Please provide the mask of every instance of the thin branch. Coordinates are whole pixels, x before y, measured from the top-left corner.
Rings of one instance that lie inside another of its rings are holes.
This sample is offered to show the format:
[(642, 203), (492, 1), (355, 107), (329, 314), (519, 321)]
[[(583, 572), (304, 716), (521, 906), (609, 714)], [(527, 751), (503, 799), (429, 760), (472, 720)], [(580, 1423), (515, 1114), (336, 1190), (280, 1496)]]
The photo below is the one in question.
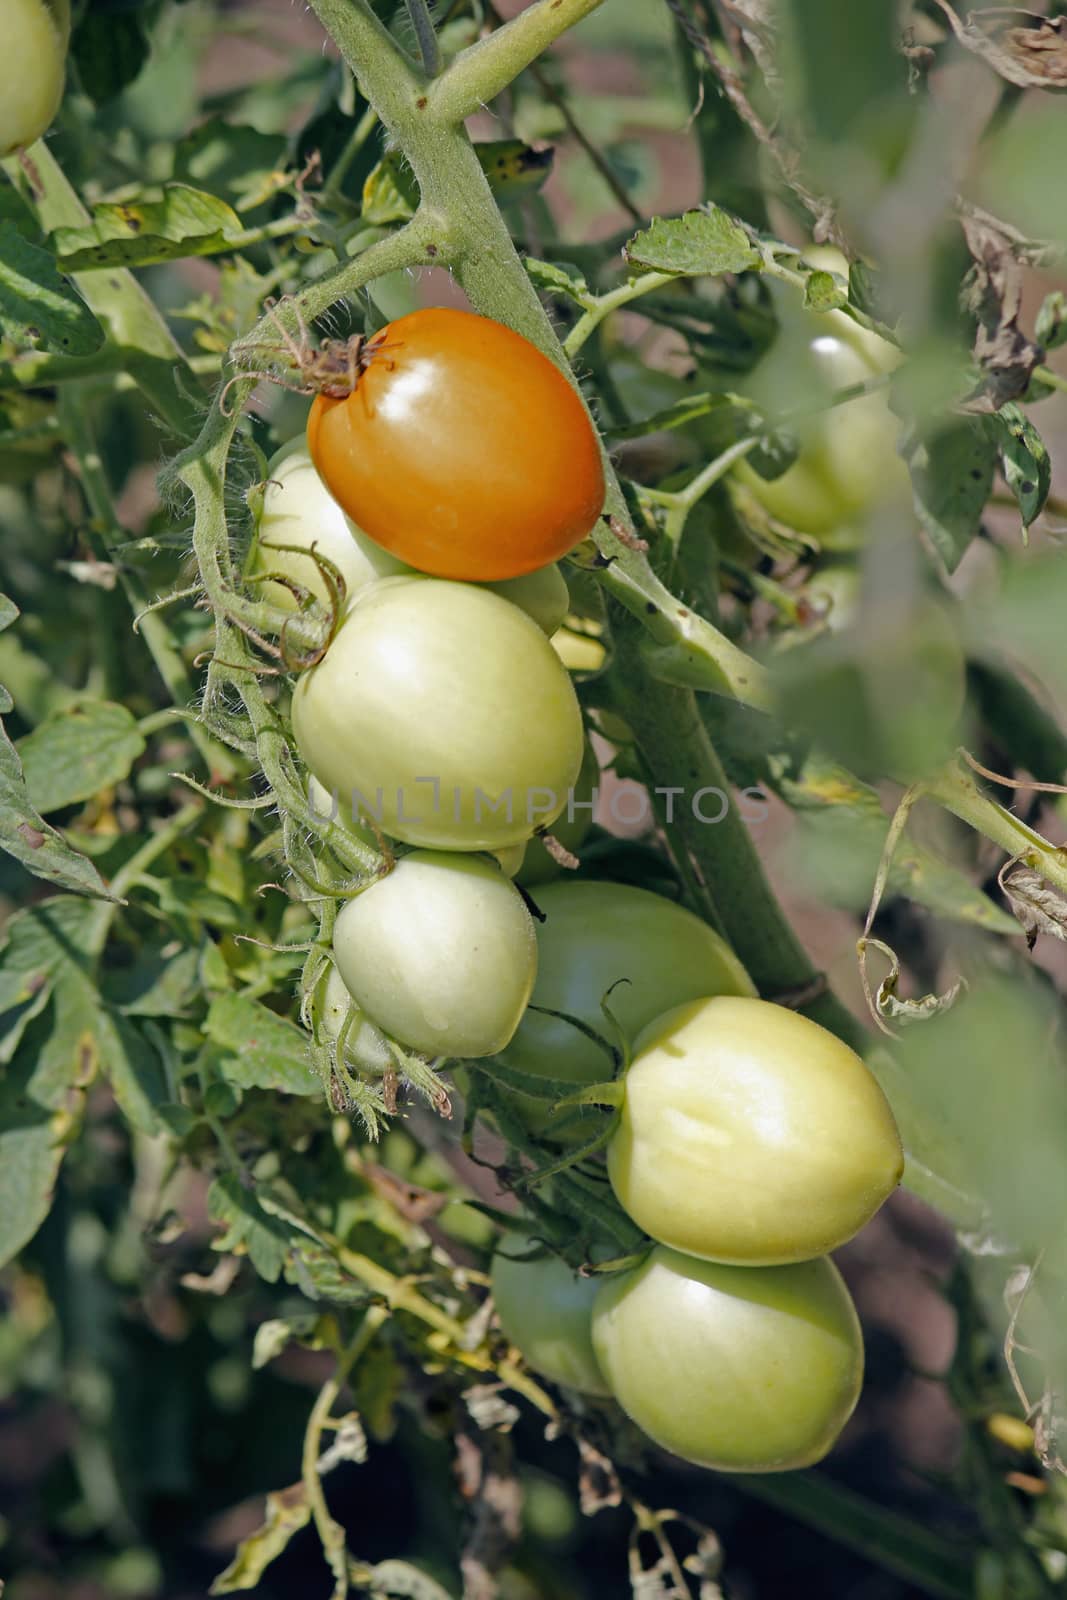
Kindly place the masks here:
[(461, 53), (429, 89), (427, 110), (435, 122), (454, 125), (460, 123), (491, 101), (542, 54), (552, 42), (602, 4), (604, 0), (537, 0), (505, 25)]

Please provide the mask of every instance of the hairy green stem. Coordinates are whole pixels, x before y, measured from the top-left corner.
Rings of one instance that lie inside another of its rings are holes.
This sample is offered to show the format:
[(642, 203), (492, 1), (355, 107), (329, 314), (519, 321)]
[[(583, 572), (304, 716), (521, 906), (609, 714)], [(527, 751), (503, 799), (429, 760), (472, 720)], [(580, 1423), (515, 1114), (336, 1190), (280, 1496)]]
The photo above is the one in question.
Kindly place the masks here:
[(482, 108), (504, 89), (556, 39), (599, 6), (603, 0), (535, 0), (513, 19), (457, 56), (446, 73), (437, 80), (429, 93), (434, 121), (457, 125)]

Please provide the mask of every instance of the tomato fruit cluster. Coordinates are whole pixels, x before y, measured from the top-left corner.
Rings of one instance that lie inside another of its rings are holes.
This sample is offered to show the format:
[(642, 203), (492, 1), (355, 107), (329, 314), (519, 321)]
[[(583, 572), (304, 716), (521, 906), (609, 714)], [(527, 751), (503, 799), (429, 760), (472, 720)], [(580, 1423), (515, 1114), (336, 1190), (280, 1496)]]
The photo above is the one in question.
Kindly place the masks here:
[[(581, 849), (600, 777), (556, 632), (569, 600), (555, 560), (588, 532), (604, 497), (599, 452), (582, 403), (558, 370), (516, 334), (468, 314), (432, 310), (401, 319), (353, 351), (354, 386), (344, 399), (322, 393), (312, 405), (307, 442), (279, 454), (255, 503), (259, 525), (248, 576), (281, 612), (326, 608), (332, 636), (293, 691), (292, 723), (314, 822), (389, 849), (379, 872), (343, 902), (333, 923), (333, 966), (306, 1006), (317, 1032), (354, 1071), (381, 1077), (408, 1051), (432, 1060), (501, 1057), (516, 1127), (557, 1150), (576, 1130), (544, 1108), (561, 1085), (588, 1086), (581, 1099), (615, 1106), (604, 1132), (607, 1183), (646, 1245), (634, 1260), (582, 1276), (531, 1223), (498, 1249), (490, 1280), (501, 1331), (544, 1376), (596, 1397), (613, 1397), (650, 1439), (693, 1462), (726, 1470), (780, 1470), (806, 1465), (828, 1451), (855, 1404), (864, 1362), (856, 1313), (828, 1254), (865, 1224), (899, 1181), (903, 1156), (890, 1109), (861, 1059), (815, 1023), (762, 999), (725, 940), (685, 907), (631, 885), (568, 877), (535, 835), (551, 827), (564, 849)], [(511, 875), (534, 887), (537, 923)]]

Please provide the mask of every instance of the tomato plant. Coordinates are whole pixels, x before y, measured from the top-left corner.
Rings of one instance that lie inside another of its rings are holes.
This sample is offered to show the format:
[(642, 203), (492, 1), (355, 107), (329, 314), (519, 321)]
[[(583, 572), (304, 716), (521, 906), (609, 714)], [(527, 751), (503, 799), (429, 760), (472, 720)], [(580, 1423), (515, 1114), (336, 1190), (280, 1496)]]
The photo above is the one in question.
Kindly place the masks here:
[(350, 993), (374, 1023), (410, 1047), (434, 1055), (477, 1057), (495, 1053), (508, 1043), (524, 1011), (536, 974), (536, 946), (531, 919), (521, 897), (497, 864), (477, 857), (445, 852), (416, 851), (400, 859), (390, 872), (344, 904), (336, 923), (333, 948), (339, 972)]
[(508, 1059), (529, 1072), (579, 1082), (592, 1082), (611, 1076), (611, 1058), (594, 1040), (553, 1011), (575, 1017), (614, 1046), (615, 1038), (600, 1006), (604, 1001), (631, 1044), (645, 1026), (669, 1007), (713, 993), (752, 994), (752, 984), (735, 956), (716, 933), (685, 908), (640, 888), (613, 882), (563, 880), (537, 885), (534, 898), (545, 920), (537, 924), (538, 974), (532, 997), (534, 1009), (526, 1014), (510, 1046)]
[(368, 344), (365, 369), (347, 398), (317, 397), (308, 421), (308, 446), (330, 491), (347, 512), (383, 547), (420, 570), (443, 578), (485, 580), (514, 578), (559, 559), (589, 533), (603, 506), (604, 483), (596, 434), (571, 384), (535, 346), (499, 323), (446, 308), (420, 310), (387, 326)]
[(0, 156), (36, 141), (51, 126), (63, 94), (70, 19), (68, 0), (6, 0), (4, 16), (4, 90), (0, 102)]
[[(242, 1593), (547, 1599), (817, 1594), (821, 1600), (1060, 1600), (1067, 1581), (1067, 1394), (1064, 976), (1051, 941), (1067, 926), (1064, 818), (1067, 562), (1059, 545), (1067, 288), (1063, 275), (1062, 2), (1009, 16), (917, 0), (609, 5), (589, 0), (453, 0), (432, 14), (428, 0), (77, 0), (0, 0), (0, 1435), (0, 1587), (15, 1600)], [(887, 1203), (840, 1256), (870, 1351), (859, 1416), (825, 1476), (791, 1473), (829, 1448), (854, 1402), (863, 1359), (854, 1314), (826, 1254)], [(730, 1474), (709, 1485), (651, 1443)]]
[(595, 1276), (581, 1277), (562, 1260), (525, 1234), (509, 1234), (492, 1259), (491, 1286), (493, 1301), (501, 1327), (534, 1371), (585, 1394), (603, 1396), (611, 1393), (593, 1350), (591, 1325), (592, 1309), (601, 1281)]
[(854, 1409), (863, 1377), (863, 1348), (856, 1310), (836, 1269), (827, 1257), (785, 1267), (741, 1268), (703, 1262), (660, 1246), (636, 1269), (604, 1282), (593, 1311), (593, 1345), (603, 1372), (624, 1411), (655, 1443), (694, 1464), (731, 1472), (777, 1472), (810, 1465), (827, 1455)]
[(622, 1207), (653, 1238), (694, 1256), (729, 1263), (762, 1265), (802, 1260), (827, 1253), (852, 1237), (884, 1202), (900, 1180), (903, 1164), (899, 1135), (883, 1093), (862, 1060), (841, 1041), (803, 1016), (759, 999), (724, 995), (679, 1006), (656, 1020), (639, 1035), (626, 1077), (622, 1115), (606, 1153), (612, 1185)]
[(322, 784), (348, 797), (357, 792), (361, 806), (393, 836), (413, 844), (470, 850), (490, 849), (522, 841), (542, 822), (550, 823), (564, 807), (582, 758), (582, 720), (568, 677), (541, 631), (518, 608), (483, 589), (428, 579), (393, 579), (359, 596), (321, 663), (301, 677), (293, 700), (293, 726), (300, 752)]

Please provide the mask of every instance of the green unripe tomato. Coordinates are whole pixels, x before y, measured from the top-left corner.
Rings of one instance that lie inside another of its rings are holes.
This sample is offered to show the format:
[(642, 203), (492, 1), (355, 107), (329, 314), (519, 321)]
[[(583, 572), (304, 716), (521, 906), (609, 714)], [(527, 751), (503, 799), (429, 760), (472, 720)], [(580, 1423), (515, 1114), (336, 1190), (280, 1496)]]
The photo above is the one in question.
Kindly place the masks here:
[(482, 586), (514, 604), (527, 613), (548, 636), (553, 635), (560, 626), (568, 612), (570, 600), (567, 585), (558, 565), (550, 565), (518, 577), (489, 583)]
[[(566, 807), (548, 831), (570, 854), (577, 854), (591, 827), (600, 773), (598, 761), (591, 745), (586, 742), (581, 767)], [(560, 876), (563, 870), (539, 838), (534, 837), (526, 844), (520, 866), (515, 874), (517, 882), (526, 888), (546, 883)]]
[(593, 1344), (600, 1366), (624, 1412), (657, 1444), (692, 1464), (729, 1472), (776, 1472), (809, 1466), (827, 1454), (856, 1406), (863, 1378), (863, 1339), (851, 1297), (833, 1263), (827, 1257), (787, 1267), (739, 1268), (700, 1261), (658, 1246), (636, 1270), (605, 1281), (593, 1306)]
[(364, 1016), (335, 966), (331, 970), (320, 1001), (320, 1021), (322, 1030), (330, 1040), (337, 1042), (347, 1019), (351, 1016), (345, 1040), (345, 1058), (350, 1065), (371, 1076), (379, 1077), (396, 1064), (382, 1032)]
[(618, 1201), (639, 1227), (659, 1242), (704, 1259), (744, 1265), (768, 1265), (804, 1260), (826, 1253), (849, 1239), (873, 1216), (899, 1182), (904, 1164), (899, 1134), (881, 1088), (858, 1055), (824, 1028), (788, 1009), (756, 998), (720, 996), (679, 1006), (643, 1030), (626, 1076), (622, 1116), (607, 1148), (608, 1172)]
[[(325, 606), (331, 602), (325, 575), (312, 556), (313, 549), (336, 567), (344, 580), (346, 605), (370, 582), (407, 571), (402, 563), (375, 544), (345, 514), (325, 488), (302, 439), (279, 450), (270, 463), (258, 506), (256, 543), (253, 552), (253, 571), (277, 573), (312, 593)], [(276, 606), (293, 611), (299, 606), (295, 595), (282, 583), (266, 582), (257, 586)]]
[(414, 845), (457, 850), (493, 850), (526, 840), (535, 826), (551, 823), (565, 806), (584, 753), (581, 715), (571, 682), (541, 630), (520, 609), (478, 586), (427, 578), (394, 578), (359, 593), (321, 662), (301, 676), (292, 702), (293, 727), (300, 754), (318, 780), (378, 823), (386, 834)]
[(46, 132), (55, 116), (63, 95), (69, 28), (69, 7), (66, 0), (48, 3), (44, 0), (4, 0), (0, 33), (3, 52), (3, 89), (0, 95), (0, 158), (32, 143)]
[[(741, 463), (737, 474), (771, 514), (800, 532), (820, 538), (863, 516), (877, 503), (910, 503), (910, 479), (896, 448), (898, 426), (883, 390), (825, 409), (835, 391), (884, 375), (898, 363), (900, 353), (884, 340), (859, 328), (841, 312), (819, 313), (799, 308), (793, 288), (776, 293), (780, 320), (779, 334), (767, 355), (741, 387), (772, 417), (790, 414), (789, 428), (798, 436), (801, 448), (796, 462), (775, 480), (762, 479), (747, 463)], [(843, 271), (843, 262), (838, 261), (829, 270)]]
[[(575, 1016), (607, 1038), (609, 1032), (600, 1004), (609, 989), (608, 1006), (631, 1041), (665, 1009), (710, 993), (753, 995), (754, 987), (740, 962), (718, 934), (688, 910), (643, 889), (609, 882), (563, 880), (538, 887), (535, 897), (547, 920), (537, 925), (538, 973), (531, 1004)], [(524, 1071), (577, 1082), (595, 1082), (611, 1075), (609, 1056), (575, 1027), (561, 1019), (528, 1010), (510, 1046), (508, 1060)]]
[(503, 1242), (492, 1260), (491, 1290), (500, 1324), (508, 1340), (518, 1348), (530, 1367), (547, 1378), (587, 1394), (602, 1396), (610, 1394), (610, 1388), (600, 1368), (592, 1344), (591, 1324), (592, 1308), (602, 1279), (581, 1277), (558, 1257), (546, 1252), (536, 1256), (536, 1243), (524, 1235), (511, 1234)]
[(346, 902), (336, 921), (333, 944), (334, 957), (345, 986), (370, 1019), (398, 1041), (432, 1056), (479, 1057), (497, 1052), (510, 1040), (527, 1004), (536, 973), (536, 944), (532, 921), (520, 894), (496, 864), (475, 856), (443, 852), (416, 851), (398, 861), (392, 871)]

